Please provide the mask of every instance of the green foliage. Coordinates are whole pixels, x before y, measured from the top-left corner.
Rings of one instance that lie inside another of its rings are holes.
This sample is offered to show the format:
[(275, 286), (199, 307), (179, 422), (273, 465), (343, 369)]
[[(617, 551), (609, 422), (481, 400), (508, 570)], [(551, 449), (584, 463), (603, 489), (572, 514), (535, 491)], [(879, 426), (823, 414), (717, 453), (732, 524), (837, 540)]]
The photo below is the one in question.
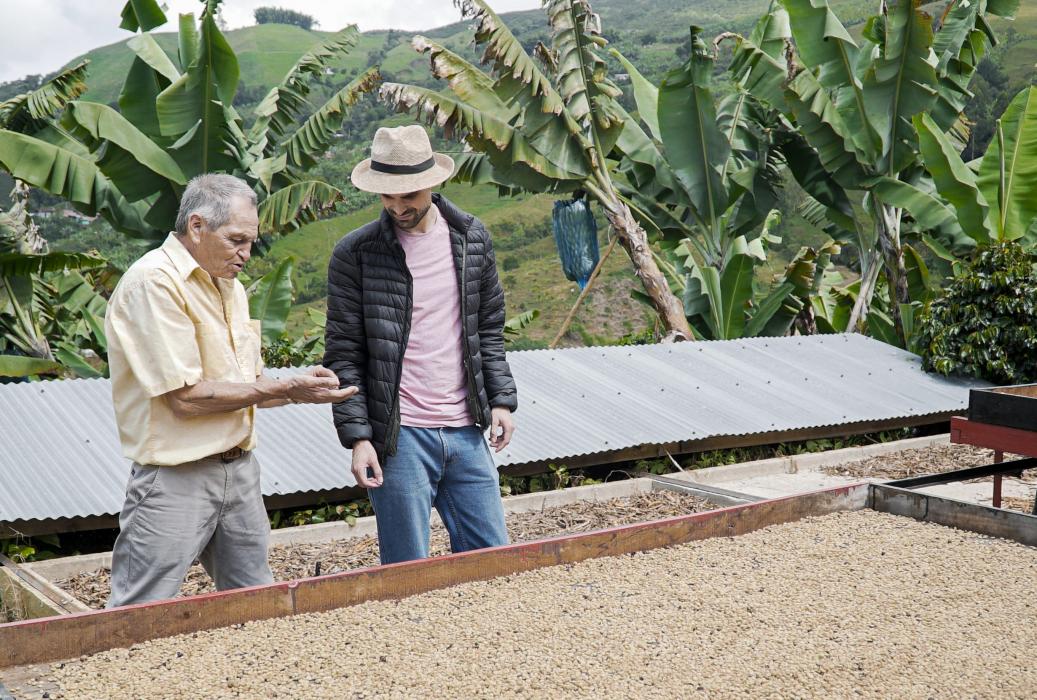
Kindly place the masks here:
[(355, 525), (357, 518), (366, 516), (373, 515), (373, 510), (368, 499), (364, 498), (335, 504), (327, 504), (323, 502), (314, 507), (307, 508), (278, 510), (270, 514), (271, 528), (276, 529), (339, 521), (345, 522), (351, 526)]
[[(180, 194), (189, 177), (205, 172), (226, 172), (244, 178), (258, 193), (262, 233), (279, 235), (330, 212), (344, 197), (339, 189), (304, 176), (326, 150), (347, 112), (377, 81), (377, 70), (369, 69), (313, 110), (307, 99), (312, 84), (322, 84), (329, 64), (344, 57), (359, 39), (355, 26), (346, 28), (301, 57), (256, 109), (257, 119), (247, 134), (234, 106), (241, 70), (238, 58), (217, 24), (218, 0), (205, 2), (197, 25), (193, 15), (182, 15), (175, 56), (171, 57), (156, 34), (140, 34), (127, 43), (134, 56), (118, 100), (118, 110), (107, 105), (73, 99), (83, 90), (75, 69), (28, 93), (0, 105), (0, 166), (21, 180), (64, 198), (85, 214), (103, 216), (116, 231), (159, 243), (172, 228)], [(124, 27), (148, 30), (165, 20), (154, 0), (130, 0), (123, 11)]]
[(500, 475), (501, 494), (506, 496), (594, 484), (637, 477), (642, 474), (663, 475), (677, 472), (801, 454), (814, 453), (905, 439), (912, 436), (912, 429), (896, 429), (882, 432), (748, 447), (713, 450), (683, 456), (678, 461), (669, 457), (646, 459), (574, 469), (562, 465), (550, 464), (546, 473), (522, 477)]
[(11, 197), (13, 205), (7, 212), (0, 211), (0, 361), (0, 376), (22, 376), (69, 373), (84, 377), (102, 376), (108, 369), (103, 357), (107, 348), (102, 322), (107, 302), (100, 292), (113, 275), (95, 271), (105, 266), (105, 261), (96, 255), (79, 253), (51, 252), (46, 241), (39, 233), (28, 211), (28, 190), (17, 183)]
[(540, 314), (539, 310), (534, 309), (506, 320), (503, 329), (504, 337), (506, 342), (517, 339), (521, 335), (522, 331), (537, 319)]
[(295, 259), (289, 256), (281, 261), (274, 269), (250, 285), (246, 290), (249, 298), (250, 317), (261, 322), (262, 340), (264, 344), (272, 343), (283, 335), (292, 303), (292, 272)]
[[(762, 19), (750, 37), (737, 39), (731, 70), (735, 81), (794, 125), (795, 136), (782, 143), (790, 170), (808, 196), (807, 205), (824, 211), (829, 223), (825, 231), (839, 242), (855, 245), (861, 277), (856, 293), (844, 288), (840, 303), (854, 300), (847, 316), (847, 330), (865, 329), (903, 346), (908, 339), (901, 309), (912, 302), (902, 230), (906, 209), (927, 228), (954, 229), (958, 226), (950, 206), (938, 206), (926, 196), (936, 187), (920, 169), (923, 151), (932, 159), (957, 156), (951, 140), (964, 141), (962, 111), (967, 100), (967, 86), (988, 46), (996, 41), (989, 22), (993, 15), (1005, 16), (1014, 11), (1013, 4), (980, 0), (950, 4), (935, 35), (933, 19), (921, 11), (919, 0), (898, 0), (880, 5), (880, 13), (869, 19), (859, 39), (850, 35), (827, 0), (782, 0)], [(970, 218), (962, 224), (974, 228), (984, 217), (974, 195), (976, 186), (962, 168), (952, 167), (941, 173), (944, 183), (953, 183), (958, 214), (967, 209)], [(880, 283), (880, 272), (885, 272), (885, 311), (892, 323), (893, 335), (883, 332), (882, 317), (873, 325), (866, 322)], [(919, 144), (919, 129), (925, 126), (927, 141)]]
[(283, 8), (264, 6), (255, 9), (253, 14), (257, 24), (268, 24), (272, 23), (281, 24), (294, 25), (308, 31), (316, 24), (315, 18), (309, 15), (299, 12)]
[(920, 344), (924, 368), (948, 375), (972, 376), (999, 384), (1037, 382), (1037, 274), (1034, 270), (1035, 257), (1016, 242), (1002, 241), (978, 248), (974, 260), (964, 266), (941, 296), (927, 306), (920, 320)]
[(265, 365), (271, 367), (293, 367), (314, 365), (322, 362), (325, 347), (324, 342), (324, 334), (327, 318), (323, 312), (310, 308), (307, 315), (311, 326), (294, 338), (286, 331), (282, 331), (274, 340), (264, 342), (262, 353)]
[(564, 465), (558, 465), (551, 462), (546, 473), (522, 477), (518, 477), (501, 474), (499, 479), (501, 496), (510, 496), (604, 483), (602, 479), (593, 478), (583, 470), (571, 470)]
[(24, 563), (51, 559), (57, 556), (61, 546), (58, 535), (42, 535), (34, 537), (21, 537), (10, 539), (0, 540), (0, 553), (18, 563)]

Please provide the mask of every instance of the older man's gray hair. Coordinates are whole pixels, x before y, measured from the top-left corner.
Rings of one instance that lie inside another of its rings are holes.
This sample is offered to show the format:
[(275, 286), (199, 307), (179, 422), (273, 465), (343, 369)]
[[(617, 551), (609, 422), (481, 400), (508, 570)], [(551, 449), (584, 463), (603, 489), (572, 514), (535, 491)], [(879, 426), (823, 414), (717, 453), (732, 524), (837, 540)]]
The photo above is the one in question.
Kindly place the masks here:
[(181, 236), (187, 233), (190, 215), (196, 214), (202, 217), (210, 230), (218, 229), (226, 223), (230, 217), (231, 203), (234, 198), (241, 197), (249, 201), (254, 207), (257, 203), (257, 196), (247, 183), (239, 178), (225, 174), (202, 174), (190, 179), (182, 196), (175, 226), (176, 235)]

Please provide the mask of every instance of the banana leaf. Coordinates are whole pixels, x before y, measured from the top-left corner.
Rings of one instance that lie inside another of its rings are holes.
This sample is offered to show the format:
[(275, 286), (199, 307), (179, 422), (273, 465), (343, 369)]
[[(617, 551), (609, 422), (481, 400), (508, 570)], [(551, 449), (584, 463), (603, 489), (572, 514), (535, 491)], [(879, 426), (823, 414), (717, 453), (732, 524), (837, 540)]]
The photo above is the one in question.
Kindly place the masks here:
[(249, 305), (251, 318), (261, 321), (262, 339), (265, 346), (278, 340), (284, 332), (292, 304), (292, 272), (295, 259), (289, 256), (283, 260), (271, 271), (255, 282), (249, 289)]
[(59, 374), (63, 368), (60, 363), (50, 360), (38, 358), (3, 354), (0, 358), (0, 376), (11, 377), (20, 377), (44, 374)]
[(978, 185), (989, 205), (992, 225), (999, 239), (1018, 239), (1025, 235), (1037, 217), (1037, 87), (1032, 86), (1024, 89), (1013, 98), (1000, 120), (1004, 136), (1004, 188), (1001, 187), (1001, 149), (996, 138), (991, 143), (981, 162), (979, 172)]

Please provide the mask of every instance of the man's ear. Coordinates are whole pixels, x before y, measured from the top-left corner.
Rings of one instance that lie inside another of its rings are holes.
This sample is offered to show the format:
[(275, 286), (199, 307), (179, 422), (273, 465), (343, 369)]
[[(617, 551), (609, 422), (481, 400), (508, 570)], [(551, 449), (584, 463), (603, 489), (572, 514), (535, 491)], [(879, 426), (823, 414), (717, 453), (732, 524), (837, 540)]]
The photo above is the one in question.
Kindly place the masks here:
[(200, 240), (202, 235), (206, 229), (205, 219), (196, 213), (189, 214), (187, 230), (189, 236), (196, 242)]

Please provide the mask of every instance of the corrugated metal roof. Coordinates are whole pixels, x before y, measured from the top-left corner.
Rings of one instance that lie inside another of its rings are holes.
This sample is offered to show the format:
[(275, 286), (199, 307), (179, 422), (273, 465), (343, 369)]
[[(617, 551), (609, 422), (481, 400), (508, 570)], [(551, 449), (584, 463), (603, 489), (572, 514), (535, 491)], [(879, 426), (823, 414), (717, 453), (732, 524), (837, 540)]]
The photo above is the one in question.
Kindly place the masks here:
[[(625, 347), (600, 347), (508, 353), (521, 398), (513, 444), (496, 458), (499, 466), (556, 460), (653, 444), (804, 429), (945, 413), (966, 408), (969, 388), (979, 383), (924, 374), (917, 356), (860, 335), (831, 335)], [(121, 455), (107, 380), (94, 379), (0, 385), (0, 521), (79, 517), (119, 513), (130, 465)], [(329, 407), (298, 405), (259, 411), (257, 425), (264, 495), (278, 495), (352, 487), (349, 453), (337, 443)], [(275, 377), (298, 370), (272, 370)]]

